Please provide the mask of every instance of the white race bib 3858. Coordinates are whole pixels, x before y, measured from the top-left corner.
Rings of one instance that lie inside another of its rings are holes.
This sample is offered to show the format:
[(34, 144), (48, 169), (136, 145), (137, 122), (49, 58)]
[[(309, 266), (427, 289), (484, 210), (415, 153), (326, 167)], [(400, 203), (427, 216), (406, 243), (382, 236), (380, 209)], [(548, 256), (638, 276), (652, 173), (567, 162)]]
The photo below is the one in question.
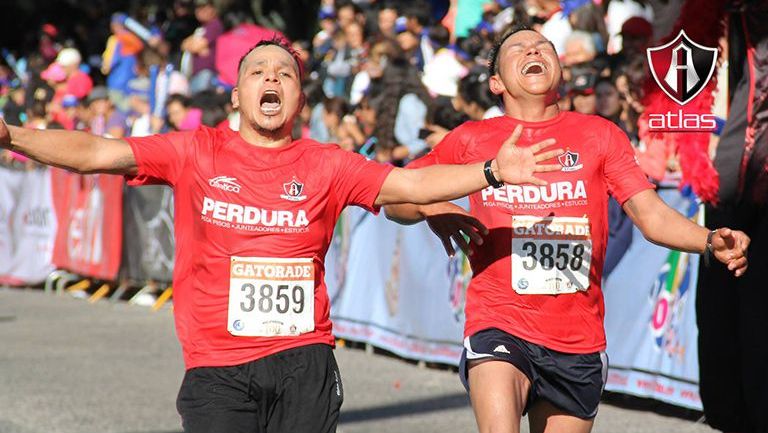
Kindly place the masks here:
[(232, 335), (269, 337), (278, 336), (294, 336), (313, 331), (315, 327), (314, 318), (314, 288), (315, 277), (312, 259), (240, 257), (231, 257), (229, 303), (227, 328)]
[(588, 289), (592, 247), (589, 222), (588, 218), (570, 217), (552, 217), (512, 216), (512, 287), (519, 294), (557, 294), (572, 293)]

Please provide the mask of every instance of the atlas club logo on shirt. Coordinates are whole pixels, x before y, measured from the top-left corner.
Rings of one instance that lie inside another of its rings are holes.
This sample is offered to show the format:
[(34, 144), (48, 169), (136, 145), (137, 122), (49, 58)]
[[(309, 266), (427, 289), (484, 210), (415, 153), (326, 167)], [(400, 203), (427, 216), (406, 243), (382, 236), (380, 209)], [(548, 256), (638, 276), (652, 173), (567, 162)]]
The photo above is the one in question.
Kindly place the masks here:
[(649, 129), (658, 132), (711, 132), (716, 128), (715, 115), (711, 113), (698, 113), (682, 108), (696, 97), (705, 87), (713, 75), (717, 59), (717, 48), (704, 46), (692, 41), (682, 29), (675, 39), (661, 46), (647, 49), (647, 59), (653, 78), (662, 91), (680, 106), (677, 113), (672, 112), (660, 113), (649, 113)]
[(568, 150), (565, 153), (558, 156), (558, 162), (562, 165), (561, 171), (566, 172), (576, 171), (582, 168), (584, 164), (579, 164), (579, 153)]
[(223, 176), (224, 175), (211, 178), (208, 182), (210, 186), (229, 192), (239, 193), (242, 187), (237, 183), (237, 179), (233, 177)]
[(302, 194), (305, 185), (294, 177), (291, 181), (283, 184), (283, 188), (284, 194), (280, 195), (280, 197), (286, 200), (293, 201), (301, 201), (306, 199), (308, 197)]

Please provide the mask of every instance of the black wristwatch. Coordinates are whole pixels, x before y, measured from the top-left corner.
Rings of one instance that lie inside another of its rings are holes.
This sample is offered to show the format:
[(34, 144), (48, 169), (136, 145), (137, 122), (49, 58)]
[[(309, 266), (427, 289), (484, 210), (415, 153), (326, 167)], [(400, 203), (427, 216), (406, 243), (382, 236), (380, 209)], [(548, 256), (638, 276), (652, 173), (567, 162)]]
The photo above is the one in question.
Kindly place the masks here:
[(491, 167), (493, 159), (485, 161), (484, 168), (484, 173), (486, 180), (491, 187), (495, 188), (499, 188), (505, 185), (504, 183), (495, 178)]
[(712, 243), (712, 238), (717, 231), (718, 230), (712, 230), (707, 234), (705, 250), (702, 254), (703, 263), (707, 267), (709, 267), (711, 260), (714, 256), (714, 253)]

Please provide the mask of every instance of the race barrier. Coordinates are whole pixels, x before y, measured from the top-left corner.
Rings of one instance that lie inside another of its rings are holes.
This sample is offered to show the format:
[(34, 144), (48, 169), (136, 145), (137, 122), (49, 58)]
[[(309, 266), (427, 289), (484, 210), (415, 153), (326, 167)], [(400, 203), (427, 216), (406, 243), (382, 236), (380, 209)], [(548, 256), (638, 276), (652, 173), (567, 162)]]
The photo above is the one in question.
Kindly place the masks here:
[[(40, 284), (56, 268), (56, 291), (91, 289), (91, 303), (107, 295), (103, 281), (170, 282), (173, 268), (173, 195), (168, 187), (125, 188), (121, 176), (83, 176), (56, 169), (23, 170), (0, 167), (0, 284)], [(425, 224), (401, 226), (352, 206), (343, 211), (326, 258), (326, 276), (336, 337), (369, 344), (409, 359), (456, 365), (461, 354), (466, 290), (472, 274), (466, 257), (460, 252), (448, 259), (440, 243)], [(608, 257), (611, 271), (603, 281), (610, 366), (607, 390), (654, 398), (671, 404), (702, 410), (698, 392), (697, 333), (694, 310), (698, 256), (673, 252), (649, 243), (613, 206)], [(673, 188), (659, 190), (664, 201), (693, 218), (698, 209), (695, 199)], [(172, 288), (167, 288), (160, 296), (159, 305), (171, 298)]]

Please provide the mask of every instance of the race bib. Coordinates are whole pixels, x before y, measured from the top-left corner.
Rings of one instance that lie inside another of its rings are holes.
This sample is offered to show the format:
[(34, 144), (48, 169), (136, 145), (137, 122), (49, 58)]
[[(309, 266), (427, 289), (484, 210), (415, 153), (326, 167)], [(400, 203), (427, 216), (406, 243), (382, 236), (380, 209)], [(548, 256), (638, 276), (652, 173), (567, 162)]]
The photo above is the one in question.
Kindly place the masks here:
[(227, 329), (232, 335), (269, 337), (280, 336), (294, 336), (313, 331), (315, 327), (314, 318), (314, 289), (315, 275), (312, 259), (261, 258), (253, 257), (231, 257), (228, 319)]
[(589, 223), (588, 218), (568, 217), (552, 217), (512, 216), (512, 287), (519, 294), (559, 294), (572, 293), (588, 290), (592, 247)]

